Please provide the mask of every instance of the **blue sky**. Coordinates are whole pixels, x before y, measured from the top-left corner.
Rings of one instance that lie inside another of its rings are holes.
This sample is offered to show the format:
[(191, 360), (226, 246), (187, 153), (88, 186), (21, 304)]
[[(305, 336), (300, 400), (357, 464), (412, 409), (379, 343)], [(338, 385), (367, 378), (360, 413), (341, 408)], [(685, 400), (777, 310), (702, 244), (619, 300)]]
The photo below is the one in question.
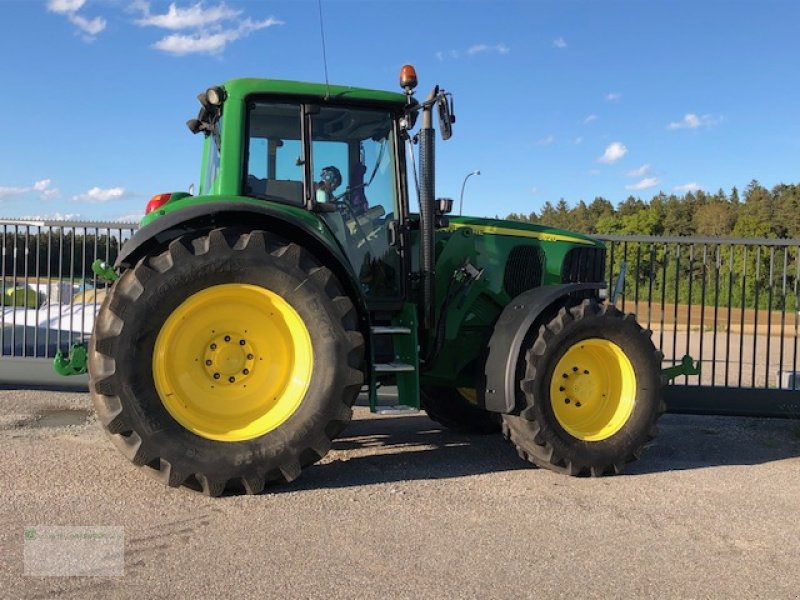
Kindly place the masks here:
[[(743, 188), (753, 178), (767, 186), (800, 181), (800, 76), (800, 2), (666, 2), (364, 1), (322, 0), (331, 83), (396, 90), (399, 67), (412, 62), (420, 75), (420, 97), (436, 82), (454, 93), (457, 118), (453, 138), (437, 147), (437, 195), (458, 198), (464, 176), (476, 168), (483, 172), (466, 185), (464, 213), (489, 216), (529, 212), (563, 197), (571, 204), (601, 195), (616, 203), (631, 195), (648, 199), (657, 193)], [(186, 189), (199, 178), (201, 138), (190, 134), (184, 122), (197, 114), (196, 94), (213, 84), (238, 76), (323, 81), (317, 1), (257, 2), (93, 0), (7, 1), (0, 2), (0, 39), (4, 144), (0, 150), (0, 217), (68, 216), (102, 221), (140, 215), (151, 194)]]

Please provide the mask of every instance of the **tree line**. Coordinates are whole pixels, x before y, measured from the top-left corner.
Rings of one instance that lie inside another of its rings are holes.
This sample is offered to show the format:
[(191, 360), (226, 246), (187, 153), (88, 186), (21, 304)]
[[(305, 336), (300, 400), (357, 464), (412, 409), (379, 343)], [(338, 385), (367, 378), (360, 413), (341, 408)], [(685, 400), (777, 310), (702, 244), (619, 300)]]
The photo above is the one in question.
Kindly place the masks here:
[(548, 200), (539, 212), (533, 211), (527, 215), (512, 213), (505, 217), (510, 220), (541, 224), (589, 234), (612, 234), (735, 237), (750, 238), (800, 238), (800, 184), (779, 184), (769, 190), (753, 179), (741, 195), (735, 186), (729, 194), (721, 189), (713, 194), (700, 190), (679, 195), (658, 193), (648, 201), (632, 196), (614, 206), (609, 200), (599, 196), (588, 204), (582, 200), (572, 207), (563, 198), (554, 205)]
[(620, 271), (621, 260), (627, 264), (625, 287), (627, 297), (681, 304), (698, 304), (798, 311), (798, 246), (780, 247), (761, 245), (732, 244), (723, 238), (778, 239), (800, 239), (800, 185), (779, 184), (770, 190), (753, 180), (741, 195), (735, 186), (728, 195), (722, 189), (713, 195), (699, 190), (681, 195), (658, 193), (647, 202), (631, 196), (615, 206), (605, 198), (598, 197), (588, 204), (582, 201), (571, 207), (562, 199), (554, 205), (547, 201), (540, 211), (524, 215), (512, 213), (507, 219), (551, 226), (595, 235), (702, 236), (722, 239), (717, 243), (666, 244), (662, 243), (615, 243), (607, 254), (607, 271), (611, 277)]
[(41, 278), (68, 279), (93, 278), (91, 264), (98, 257), (112, 264), (119, 253), (119, 241), (115, 236), (76, 233), (72, 230), (64, 231), (54, 228), (48, 236), (47, 231), (24, 233), (20, 230), (0, 233), (2, 250), (2, 259), (0, 263), (0, 273), (8, 281), (16, 277), (19, 282), (27, 275), (30, 283), (37, 275)]

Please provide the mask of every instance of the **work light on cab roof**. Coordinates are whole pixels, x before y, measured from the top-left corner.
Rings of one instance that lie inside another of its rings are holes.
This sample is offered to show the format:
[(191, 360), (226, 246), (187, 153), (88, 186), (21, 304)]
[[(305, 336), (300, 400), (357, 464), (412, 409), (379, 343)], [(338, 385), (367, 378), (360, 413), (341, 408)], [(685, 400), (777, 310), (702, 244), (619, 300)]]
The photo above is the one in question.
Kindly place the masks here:
[(406, 64), (401, 68), (400, 75), (400, 86), (405, 90), (408, 95), (412, 94), (418, 83), (417, 76), (415, 69), (412, 65)]

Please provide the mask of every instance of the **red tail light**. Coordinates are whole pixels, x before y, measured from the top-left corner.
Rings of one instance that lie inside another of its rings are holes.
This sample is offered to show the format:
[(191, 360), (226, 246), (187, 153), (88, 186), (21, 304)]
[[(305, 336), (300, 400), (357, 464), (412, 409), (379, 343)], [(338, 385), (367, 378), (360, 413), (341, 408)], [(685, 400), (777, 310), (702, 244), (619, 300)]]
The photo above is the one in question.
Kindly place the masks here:
[(160, 208), (170, 200), (171, 194), (170, 192), (165, 194), (159, 194), (152, 197), (146, 205), (145, 214), (148, 214)]

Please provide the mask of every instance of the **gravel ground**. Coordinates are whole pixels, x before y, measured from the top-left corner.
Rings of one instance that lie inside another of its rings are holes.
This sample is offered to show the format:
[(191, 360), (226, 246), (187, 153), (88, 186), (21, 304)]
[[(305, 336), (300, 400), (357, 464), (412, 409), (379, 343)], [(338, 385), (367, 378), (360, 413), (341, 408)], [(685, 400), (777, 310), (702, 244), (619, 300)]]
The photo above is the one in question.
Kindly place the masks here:
[[(133, 598), (219, 597), (352, 598), (797, 598), (800, 593), (800, 476), (800, 434), (797, 422), (788, 421), (668, 415), (662, 419), (660, 436), (644, 457), (622, 476), (595, 480), (570, 478), (527, 467), (498, 436), (472, 438), (445, 432), (423, 415), (375, 416), (359, 406), (354, 421), (321, 464), (308, 469), (299, 480), (259, 496), (210, 499), (191, 492), (166, 488), (133, 467), (112, 447), (93, 416), (88, 394), (0, 389), (0, 598), (98, 597)], [(23, 528), (47, 525), (123, 526), (125, 537), (124, 577), (35, 577), (23, 575)]]

